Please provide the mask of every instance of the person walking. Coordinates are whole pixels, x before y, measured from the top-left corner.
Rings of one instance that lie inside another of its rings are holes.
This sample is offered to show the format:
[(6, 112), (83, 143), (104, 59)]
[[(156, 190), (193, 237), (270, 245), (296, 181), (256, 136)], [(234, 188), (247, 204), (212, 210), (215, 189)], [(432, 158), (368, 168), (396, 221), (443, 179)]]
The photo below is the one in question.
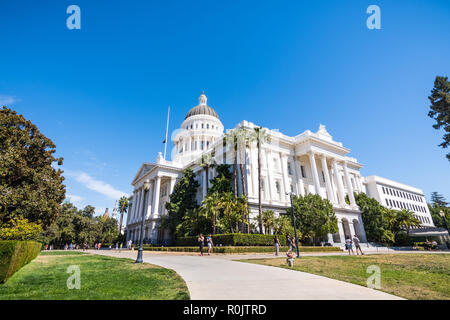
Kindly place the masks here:
[(286, 245), (288, 245), (288, 250), (291, 250), (292, 248), (292, 243), (289, 235), (287, 233), (286, 238)]
[(359, 250), (361, 254), (361, 255), (365, 255), (364, 254), (361, 249), (359, 237), (358, 239), (357, 235), (354, 235), (353, 240), (354, 245), (355, 243), (355, 249), (357, 256), (358, 254), (358, 248)]
[(294, 236), (291, 241), (291, 247), (293, 252), (297, 252), (296, 247), (296, 239)]
[(345, 239), (345, 247), (346, 249), (349, 253), (349, 255), (354, 254), (354, 252), (352, 248), (352, 239), (351, 241), (350, 237), (347, 237), (346, 241)]
[(275, 251), (275, 256), (278, 256), (279, 254), (280, 241), (279, 240), (277, 235), (276, 234), (274, 238), (274, 242), (276, 253)]
[(212, 252), (212, 249), (214, 244), (213, 243), (212, 236), (213, 235), (209, 234), (206, 239), (206, 240), (208, 247), (208, 254), (209, 256)]
[(204, 241), (204, 237), (202, 233), (201, 233), (198, 238), (197, 240), (199, 245), (200, 255), (201, 256), (203, 256), (203, 251)]

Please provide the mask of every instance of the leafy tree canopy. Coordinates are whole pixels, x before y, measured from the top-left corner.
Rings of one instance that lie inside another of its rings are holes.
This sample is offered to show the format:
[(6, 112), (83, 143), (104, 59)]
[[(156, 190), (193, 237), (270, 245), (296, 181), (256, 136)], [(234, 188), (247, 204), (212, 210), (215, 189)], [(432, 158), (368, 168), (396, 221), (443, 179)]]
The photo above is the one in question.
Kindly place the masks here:
[(431, 204), (435, 207), (445, 207), (449, 204), (448, 203), (443, 195), (438, 193), (439, 192), (432, 192), (431, 195)]
[[(329, 200), (323, 198), (316, 194), (308, 194), (304, 196), (293, 196), (294, 213), (296, 218), (296, 226), (301, 233), (303, 238), (308, 238), (314, 241), (319, 238), (324, 237), (329, 233), (335, 233), (338, 231), (337, 220), (332, 205)], [(290, 215), (290, 207), (286, 213)]]
[(54, 158), (55, 147), (54, 143), (40, 132), (36, 126), (22, 116), (4, 106), (0, 111), (0, 223), (6, 223), (12, 219), (19, 218), (24, 218), (31, 222), (40, 223), (44, 228), (50, 225), (56, 218), (60, 205), (65, 197), (65, 187), (62, 183), (64, 179), (61, 169), (54, 169), (53, 164), (61, 165), (63, 158)]
[[(443, 127), (445, 133), (443, 137), (443, 142), (439, 146), (443, 148), (447, 148), (450, 144), (450, 82), (448, 81), (448, 77), (437, 76), (434, 83), (434, 87), (431, 91), (431, 94), (428, 98), (431, 103), (430, 110), (428, 116), (436, 121), (436, 122), (433, 126), (434, 129), (438, 130)], [(450, 162), (450, 152), (446, 156)]]
[(191, 169), (186, 169), (183, 173), (183, 175), (175, 184), (173, 191), (170, 195), (170, 200), (166, 203), (166, 207), (168, 214), (164, 216), (161, 222), (161, 228), (168, 229), (171, 234), (175, 235), (176, 228), (183, 222), (184, 216), (188, 213), (192, 215), (194, 211), (198, 206), (196, 198), (196, 195), (199, 184), (195, 179), (195, 175)]

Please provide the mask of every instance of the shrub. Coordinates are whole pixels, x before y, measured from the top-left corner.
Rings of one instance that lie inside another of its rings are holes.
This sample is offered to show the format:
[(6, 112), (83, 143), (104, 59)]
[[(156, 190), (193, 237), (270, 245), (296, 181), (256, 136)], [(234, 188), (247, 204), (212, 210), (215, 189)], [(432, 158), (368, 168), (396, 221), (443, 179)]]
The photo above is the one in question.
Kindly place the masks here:
[(19, 241), (33, 240), (37, 239), (42, 230), (41, 224), (27, 221), (29, 220), (25, 218), (14, 218), (7, 223), (0, 225), (0, 239), (3, 240), (21, 240)]
[[(237, 246), (235, 247), (229, 246), (214, 247), (213, 252), (216, 253), (261, 253), (274, 252), (276, 248), (265, 246)], [(145, 245), (142, 249), (149, 251), (179, 252), (199, 252), (199, 246), (173, 247), (156, 247)], [(337, 247), (303, 247), (299, 247), (299, 252), (338, 252), (343, 251)], [(283, 252), (287, 252), (288, 248), (287, 246), (281, 246), (280, 249), (280, 254)], [(206, 247), (205, 250), (206, 253)]]
[(0, 241), (0, 283), (3, 283), (17, 271), (25, 265), (34, 259), (39, 253), (41, 248), (41, 244), (37, 242), (31, 241), (27, 241), (7, 240), (5, 241)]
[[(231, 234), (217, 234), (212, 236), (215, 246), (221, 245), (224, 246), (274, 246), (274, 235), (258, 234), (229, 233)], [(175, 244), (179, 246), (196, 246), (198, 237), (186, 237), (176, 238)], [(282, 246), (286, 245), (286, 237), (283, 235), (279, 235), (278, 237)]]

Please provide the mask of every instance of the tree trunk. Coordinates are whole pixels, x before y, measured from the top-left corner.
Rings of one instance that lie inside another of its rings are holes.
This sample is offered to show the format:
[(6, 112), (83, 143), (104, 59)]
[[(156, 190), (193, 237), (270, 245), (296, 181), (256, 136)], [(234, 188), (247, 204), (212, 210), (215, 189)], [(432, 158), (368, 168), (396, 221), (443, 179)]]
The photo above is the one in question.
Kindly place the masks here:
[(235, 148), (234, 156), (233, 173), (234, 192), (234, 196), (237, 197), (238, 193), (238, 185), (237, 168), (237, 151)]
[(259, 211), (258, 215), (260, 232), (262, 235), (262, 204), (261, 195), (262, 191), (261, 184), (261, 147), (259, 137), (257, 142), (258, 154), (258, 209)]
[[(242, 189), (243, 194), (246, 198), (247, 194), (245, 185), (244, 172), (244, 166), (242, 162), (241, 160), (240, 162), (239, 167), (240, 165), (240, 170)], [(242, 216), (242, 225), (241, 232), (244, 233), (244, 230), (245, 220), (247, 212), (243, 211)]]
[(209, 167), (207, 164), (205, 167), (206, 180), (205, 178), (206, 182), (205, 180), (206, 188), (206, 194), (208, 193), (209, 181)]
[(122, 206), (121, 211), (120, 221), (119, 228), (119, 236), (121, 233), (122, 226), (123, 220), (123, 214), (124, 210)]

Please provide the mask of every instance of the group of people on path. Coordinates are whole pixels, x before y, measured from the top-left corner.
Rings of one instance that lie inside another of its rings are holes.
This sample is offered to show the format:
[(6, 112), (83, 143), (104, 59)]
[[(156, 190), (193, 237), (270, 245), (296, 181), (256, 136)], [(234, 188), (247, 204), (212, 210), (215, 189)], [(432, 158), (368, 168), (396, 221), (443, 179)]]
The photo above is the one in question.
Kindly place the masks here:
[(354, 243), (355, 247), (356, 255), (359, 255), (358, 251), (358, 249), (362, 256), (364, 254), (361, 249), (359, 237), (358, 239), (357, 235), (354, 235), (352, 240), (349, 236), (348, 236), (345, 241), (345, 249), (348, 251), (349, 255), (354, 254), (355, 254), (355, 252), (353, 250), (353, 245)]
[[(208, 254), (209, 256), (212, 252), (214, 244), (212, 239), (212, 235), (210, 234), (206, 237), (206, 241), (208, 248)], [(199, 248), (200, 256), (203, 256), (203, 250), (205, 239), (202, 233), (201, 233), (198, 238), (197, 240), (199, 245)]]
[[(288, 247), (288, 253), (291, 252), (296, 252), (296, 238), (294, 237), (291, 239), (289, 235), (286, 235), (286, 244)], [(278, 256), (279, 254), (279, 249), (281, 246), (280, 241), (277, 234), (276, 236), (275, 234), (274, 240), (275, 252), (276, 250), (275, 255)]]

